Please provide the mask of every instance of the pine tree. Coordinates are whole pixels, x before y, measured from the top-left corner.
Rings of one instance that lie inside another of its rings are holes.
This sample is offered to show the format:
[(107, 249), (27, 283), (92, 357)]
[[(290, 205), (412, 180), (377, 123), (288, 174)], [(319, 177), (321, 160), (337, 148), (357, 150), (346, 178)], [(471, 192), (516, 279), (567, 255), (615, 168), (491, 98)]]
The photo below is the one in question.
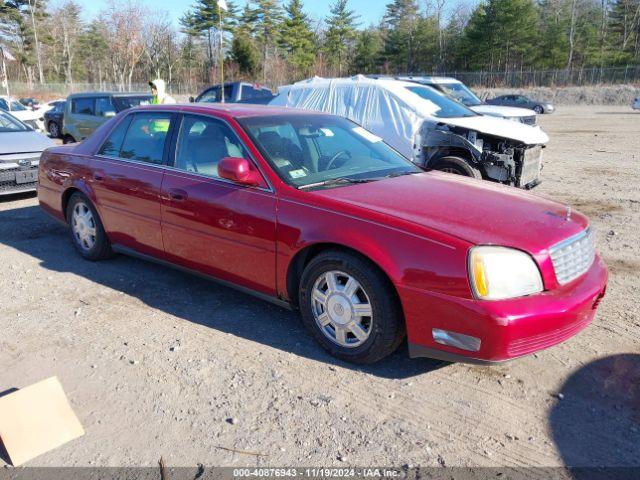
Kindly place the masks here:
[(255, 19), (256, 33), (256, 39), (262, 50), (262, 62), (263, 82), (267, 83), (267, 76), (269, 69), (269, 64), (270, 54), (276, 56), (275, 48), (280, 38), (279, 30), (282, 20), (282, 10), (279, 4), (278, 0), (254, 0), (253, 15)]
[(238, 31), (234, 36), (232, 43), (230, 56), (232, 60), (238, 64), (239, 69), (242, 74), (255, 75), (259, 68), (260, 58), (260, 53), (253, 40), (246, 32)]
[(356, 29), (359, 25), (357, 21), (359, 17), (354, 11), (348, 9), (348, 0), (337, 0), (330, 8), (330, 16), (326, 17), (327, 29), (324, 47), (329, 56), (329, 63), (336, 67), (338, 71), (338, 75), (342, 76), (346, 68), (349, 64), (357, 32)]
[(353, 57), (352, 70), (356, 73), (363, 74), (379, 73), (384, 44), (381, 32), (375, 28), (368, 28), (358, 33)]
[[(214, 46), (218, 38), (222, 37), (224, 43), (224, 31), (232, 31), (236, 26), (236, 9), (235, 4), (231, 1), (227, 1), (228, 10), (224, 11), (219, 9), (217, 0), (197, 0), (191, 11), (187, 12), (180, 20), (184, 33), (196, 37), (205, 38), (207, 46), (207, 53), (209, 64), (209, 69), (213, 68), (217, 58)], [(222, 25), (220, 21), (219, 10), (222, 14)], [(222, 33), (220, 30), (220, 26), (222, 26)]]
[(415, 61), (416, 41), (417, 28), (420, 17), (420, 10), (416, 0), (395, 0), (387, 5), (385, 15), (383, 18), (383, 25), (387, 33), (385, 43), (385, 57), (390, 61), (391, 65), (394, 70), (409, 73), (414, 72), (416, 63)]
[(283, 49), (287, 54), (287, 59), (294, 68), (297, 76), (301, 74), (306, 76), (310, 74), (310, 70), (315, 61), (315, 44), (314, 39), (315, 35), (311, 28), (310, 22), (308, 17), (303, 11), (302, 0), (290, 0), (285, 9), (286, 17), (281, 29), (280, 44)]

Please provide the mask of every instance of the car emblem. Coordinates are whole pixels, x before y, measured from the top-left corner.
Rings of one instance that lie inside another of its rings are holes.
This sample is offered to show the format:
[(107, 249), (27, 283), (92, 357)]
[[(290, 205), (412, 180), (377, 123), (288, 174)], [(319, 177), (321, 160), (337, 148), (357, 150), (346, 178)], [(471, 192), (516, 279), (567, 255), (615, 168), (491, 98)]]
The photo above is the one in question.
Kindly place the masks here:
[(21, 159), (17, 162), (20, 167), (27, 167), (31, 166), (31, 161), (28, 159)]

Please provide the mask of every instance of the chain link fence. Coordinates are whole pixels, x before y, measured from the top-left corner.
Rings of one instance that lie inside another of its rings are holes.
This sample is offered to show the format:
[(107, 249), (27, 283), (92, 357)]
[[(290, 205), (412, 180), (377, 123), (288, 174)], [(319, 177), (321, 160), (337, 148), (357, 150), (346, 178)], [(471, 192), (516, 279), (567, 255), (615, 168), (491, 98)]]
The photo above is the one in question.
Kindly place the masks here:
[(626, 66), (624, 67), (592, 68), (553, 70), (528, 70), (497, 72), (488, 72), (484, 71), (476, 72), (451, 72), (439, 73), (436, 75), (450, 76), (458, 79), (471, 87), (492, 88), (515, 88), (579, 86), (609, 84), (627, 84), (640, 83), (640, 66)]
[[(509, 88), (560, 87), (598, 85), (621, 85), (640, 84), (640, 66), (626, 66), (622, 67), (592, 68), (555, 70), (528, 70), (497, 72), (480, 71), (476, 72), (462, 72), (454, 71), (425, 73), (424, 75), (450, 76), (459, 79), (469, 86), (477, 88)], [(46, 100), (65, 97), (71, 93), (93, 91), (108, 91), (149, 92), (149, 87), (147, 83), (135, 83), (125, 86), (112, 83), (55, 83), (33, 84), (14, 82), (9, 82), (9, 89), (12, 96), (17, 97), (29, 97), (33, 96)], [(169, 93), (183, 101), (190, 95), (196, 95), (208, 85), (199, 83), (185, 83), (171, 82), (168, 86)], [(4, 87), (0, 91), (4, 95)]]

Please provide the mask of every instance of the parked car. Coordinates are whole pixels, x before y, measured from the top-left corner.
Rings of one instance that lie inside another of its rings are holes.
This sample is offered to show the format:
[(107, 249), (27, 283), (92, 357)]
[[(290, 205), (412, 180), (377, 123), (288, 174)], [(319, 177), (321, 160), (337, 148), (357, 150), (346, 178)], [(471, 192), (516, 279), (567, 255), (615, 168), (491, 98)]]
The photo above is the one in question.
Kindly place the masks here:
[(540, 128), (498, 118), (480, 115), (431, 87), (392, 79), (377, 79), (358, 76), (352, 78), (330, 79), (315, 78), (280, 88), (280, 93), (269, 105), (321, 111), (347, 117), (383, 139), (405, 156), (424, 168), (489, 180), (523, 188), (532, 188), (539, 184), (542, 165), (542, 149), (549, 138)]
[(66, 101), (57, 101), (50, 104), (51, 108), (47, 108), (44, 114), (44, 120), (46, 128), (51, 138), (62, 138), (62, 129), (64, 113)]
[[(244, 82), (230, 82), (224, 84), (224, 99), (225, 103), (239, 103), (266, 104), (274, 98), (273, 92), (269, 88), (259, 84)], [(218, 103), (222, 101), (222, 91), (219, 84), (208, 88), (195, 98), (191, 97), (189, 101), (199, 103)]]
[(153, 99), (151, 94), (137, 93), (92, 92), (73, 94), (68, 97), (63, 114), (62, 135), (64, 143), (72, 143), (83, 140), (93, 133), (97, 128), (118, 113), (132, 107), (151, 103)]
[(479, 114), (493, 116), (521, 122), (530, 125), (537, 125), (537, 115), (535, 111), (530, 109), (497, 105), (490, 105), (484, 102), (462, 82), (454, 78), (449, 77), (421, 76), (408, 76), (406, 77), (397, 77), (401, 80), (413, 82), (429, 86), (438, 90), (468, 107), (472, 110)]
[(636, 97), (632, 105), (632, 108), (638, 110), (640, 110), (640, 97)]
[(2, 95), (0, 98), (0, 109), (8, 112), (16, 118), (38, 132), (45, 132), (43, 113), (29, 109), (16, 100), (14, 98)]
[(393, 352), (407, 335), (411, 355), (474, 362), (495, 362), (526, 355), (566, 340), (590, 324), (606, 288), (607, 270), (596, 251), (588, 219), (567, 206), (514, 189), (438, 172), (426, 173), (374, 135), (351, 121), (337, 116), (291, 109), (257, 106), (192, 104), (139, 107), (117, 115), (81, 144), (47, 149), (41, 159), (39, 201), (44, 210), (68, 225), (71, 241), (81, 256), (89, 260), (107, 259), (114, 251), (134, 255), (213, 278), (281, 305), (300, 310), (303, 321), (321, 345), (337, 357), (351, 362), (374, 362)]
[(27, 97), (29, 98), (20, 98), (19, 101), (22, 105), (33, 110), (37, 110), (39, 106), (39, 101), (32, 97)]
[(0, 110), (0, 196), (36, 190), (39, 160), (42, 150), (54, 145), (52, 141), (43, 135), (37, 132), (7, 112)]
[(532, 109), (538, 114), (553, 113), (555, 109), (551, 103), (535, 100), (523, 95), (502, 95), (489, 100), (488, 98), (487, 103), (491, 105), (496, 105), (509, 106)]

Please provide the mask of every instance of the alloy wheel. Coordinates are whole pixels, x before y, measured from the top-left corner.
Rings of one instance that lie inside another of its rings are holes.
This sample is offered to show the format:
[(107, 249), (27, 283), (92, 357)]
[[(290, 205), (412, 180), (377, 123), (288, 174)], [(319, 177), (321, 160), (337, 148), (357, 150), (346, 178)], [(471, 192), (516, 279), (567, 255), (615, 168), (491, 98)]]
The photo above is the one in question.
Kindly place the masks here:
[(83, 250), (88, 251), (92, 249), (96, 242), (96, 223), (91, 209), (84, 202), (78, 202), (74, 207), (72, 217), (72, 228), (74, 236), (78, 244)]
[(315, 282), (312, 292), (312, 309), (315, 320), (322, 333), (330, 340), (339, 346), (353, 348), (362, 345), (370, 336), (373, 324), (373, 309), (368, 296), (362, 285), (352, 276), (341, 271), (334, 270), (323, 273)]

